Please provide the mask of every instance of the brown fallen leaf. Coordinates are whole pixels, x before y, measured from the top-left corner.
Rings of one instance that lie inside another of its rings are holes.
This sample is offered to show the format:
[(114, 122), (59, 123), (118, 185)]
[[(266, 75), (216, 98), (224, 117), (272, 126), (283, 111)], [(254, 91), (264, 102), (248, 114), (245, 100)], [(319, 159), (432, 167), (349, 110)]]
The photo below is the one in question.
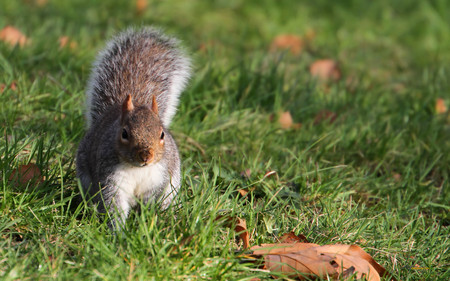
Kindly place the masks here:
[(37, 165), (32, 163), (20, 166), (12, 172), (9, 178), (9, 180), (17, 186), (23, 186), (28, 184), (28, 183), (37, 185), (43, 182), (43, 180), (44, 180), (42, 176), (41, 171)]
[(267, 171), (263, 177), (263, 179), (267, 178), (273, 175), (276, 175), (277, 173), (276, 171), (272, 170), (271, 171)]
[(246, 169), (240, 173), (241, 176), (248, 179), (248, 177), (249, 179), (251, 175), (251, 171), (250, 169)]
[(341, 72), (337, 62), (333, 60), (329, 59), (321, 59), (323, 60), (318, 60), (311, 64), (310, 67), (310, 74), (314, 77), (318, 78), (321, 81), (336, 81), (340, 79), (341, 77)]
[(238, 193), (239, 192), (241, 196), (245, 197), (248, 193), (248, 190), (244, 189), (238, 189)]
[(48, 0), (35, 0), (36, 4), (40, 7), (41, 7), (45, 6), (48, 2)]
[(288, 129), (292, 128), (297, 129), (301, 127), (301, 123), (295, 123), (294, 124), (293, 119), (289, 111), (285, 111), (287, 112), (282, 112), (279, 117), (278, 122), (280, 125), (282, 129)]
[(282, 243), (278, 244), (264, 244), (252, 247), (254, 257), (263, 257), (264, 261), (264, 267), (272, 272), (278, 272), (286, 274), (292, 278), (302, 278), (315, 276), (324, 277), (329, 276), (333, 278), (337, 278), (350, 275), (355, 273), (357, 278), (361, 278), (365, 277), (369, 280), (380, 280), (380, 276), (385, 274), (386, 270), (381, 266), (368, 254), (358, 246), (354, 245), (340, 245), (342, 244), (321, 246), (311, 243)]
[(271, 52), (273, 52), (281, 50), (288, 50), (294, 55), (299, 55), (303, 49), (304, 43), (301, 37), (291, 34), (283, 34), (275, 37), (272, 42), (270, 48)]
[(312, 41), (316, 36), (316, 31), (314, 29), (308, 28), (305, 35), (305, 39), (308, 41)]
[(75, 41), (71, 40), (68, 36), (62, 36), (58, 38), (60, 48), (63, 48), (67, 46), (67, 44), (69, 48), (73, 50), (77, 49), (78, 45)]
[(293, 124), (293, 120), (291, 115), (289, 111), (288, 111), (281, 113), (279, 118), (278, 121), (281, 127), (281, 128), (286, 129), (290, 129)]
[(21, 31), (16, 28), (12, 26), (7, 26), (0, 30), (0, 40), (5, 42), (11, 46), (13, 47), (17, 45), (17, 44), (21, 47), (25, 46), (29, 41), (29, 40)]
[(447, 107), (444, 99), (440, 98), (439, 97), (436, 101), (435, 108), (437, 114), (442, 114), (447, 112), (448, 111), (448, 107)]
[(319, 111), (315, 117), (313, 124), (316, 125), (317, 125), (322, 122), (328, 120), (330, 124), (334, 123), (337, 117), (337, 114), (331, 111), (324, 109), (326, 110), (323, 110)]
[(147, 0), (137, 0), (136, 3), (136, 13), (139, 15), (143, 14), (147, 8), (148, 4)]
[(12, 81), (10, 85), (9, 84), (9, 88), (13, 91), (16, 91), (17, 89), (17, 82), (16, 81)]
[(393, 179), (397, 182), (401, 181), (402, 177), (401, 174), (397, 173), (393, 173), (392, 176)]
[(297, 235), (296, 236), (294, 232), (290, 232), (282, 235), (279, 239), (280, 243), (296, 243), (303, 242), (307, 243), (308, 241), (306, 237), (302, 234)]
[(5, 91), (6, 85), (3, 83), (1, 83), (0, 86), (0, 93), (3, 93), (4, 89)]
[(254, 191), (255, 189), (255, 187), (250, 187), (252, 188), (242, 188), (237, 190), (242, 197), (248, 196), (247, 195), (248, 193)]
[(243, 248), (246, 249), (250, 247), (250, 238), (249, 233), (247, 229), (246, 222), (245, 220), (238, 217), (233, 217), (226, 215), (219, 215), (216, 219), (216, 220), (225, 219), (225, 226), (230, 228), (234, 226), (234, 231), (238, 234), (241, 239), (243, 243)]

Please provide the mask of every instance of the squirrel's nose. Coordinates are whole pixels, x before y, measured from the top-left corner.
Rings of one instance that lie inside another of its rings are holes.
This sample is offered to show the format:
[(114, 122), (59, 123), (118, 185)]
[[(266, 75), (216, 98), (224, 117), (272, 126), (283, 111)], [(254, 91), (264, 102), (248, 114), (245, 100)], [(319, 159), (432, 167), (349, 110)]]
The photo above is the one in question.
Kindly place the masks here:
[(153, 153), (149, 150), (143, 150), (139, 152), (139, 157), (142, 162), (147, 164), (147, 163), (151, 162), (151, 161), (153, 157)]

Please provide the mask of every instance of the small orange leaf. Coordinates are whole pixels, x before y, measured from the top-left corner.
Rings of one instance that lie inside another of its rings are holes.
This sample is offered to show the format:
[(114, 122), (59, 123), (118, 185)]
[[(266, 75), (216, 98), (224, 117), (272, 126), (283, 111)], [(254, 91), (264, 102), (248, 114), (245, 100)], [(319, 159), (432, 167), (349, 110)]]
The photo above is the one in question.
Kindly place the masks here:
[(45, 6), (48, 2), (48, 0), (35, 0), (36, 4), (40, 7), (41, 7)]
[(148, 4), (147, 0), (137, 0), (136, 3), (136, 10), (137, 14), (143, 14), (147, 8)]
[(17, 89), (17, 82), (16, 81), (12, 81), (10, 85), (9, 86), (12, 91), (16, 91)]
[(6, 85), (3, 83), (1, 83), (0, 86), (0, 93), (3, 93), (4, 89), (5, 91)]
[(67, 36), (61, 36), (58, 41), (59, 41), (59, 44), (60, 48), (63, 48), (67, 46), (67, 44), (70, 49), (75, 50), (78, 46), (78, 44), (72, 40)]
[(303, 49), (304, 44), (302, 38), (296, 35), (290, 34), (283, 34), (275, 37), (271, 44), (271, 46), (270, 50), (273, 52), (280, 50), (289, 50), (293, 55), (297, 55), (300, 54)]
[(244, 189), (238, 189), (238, 191), (240, 194), (240, 195), (244, 197), (245, 196), (248, 194), (248, 190)]
[(323, 60), (318, 60), (311, 64), (310, 67), (310, 72), (312, 76), (317, 78), (322, 81), (336, 81), (340, 79), (341, 77), (341, 72), (339, 67), (336, 61), (329, 59), (321, 59)]
[(278, 120), (279, 124), (280, 124), (281, 128), (286, 129), (290, 129), (293, 124), (293, 120), (291, 115), (289, 111), (288, 111), (281, 113), (281, 114)]
[(297, 235), (296, 236), (294, 232), (290, 232), (282, 235), (279, 239), (281, 243), (291, 243), (308, 242), (307, 238), (303, 235), (301, 234)]
[(29, 41), (29, 40), (21, 31), (16, 28), (12, 26), (7, 26), (0, 30), (0, 40), (1, 40), (9, 44), (9, 45), (14, 47), (14, 46), (18, 44), (21, 47), (25, 46)]
[(447, 112), (448, 111), (448, 107), (447, 107), (444, 99), (440, 98), (439, 97), (436, 101), (435, 109), (438, 114), (442, 114)]
[(9, 178), (9, 180), (17, 185), (19, 185), (23, 186), (29, 184), (27, 183), (35, 184), (39, 184), (43, 182), (43, 178), (41, 172), (41, 171), (37, 165), (32, 163), (28, 163), (30, 164), (20, 166), (12, 172)]
[(285, 111), (287, 112), (282, 112), (279, 117), (278, 122), (280, 125), (282, 129), (291, 129), (289, 128), (297, 129), (301, 128), (302, 124), (300, 123), (295, 123), (294, 124), (293, 119), (289, 111)]

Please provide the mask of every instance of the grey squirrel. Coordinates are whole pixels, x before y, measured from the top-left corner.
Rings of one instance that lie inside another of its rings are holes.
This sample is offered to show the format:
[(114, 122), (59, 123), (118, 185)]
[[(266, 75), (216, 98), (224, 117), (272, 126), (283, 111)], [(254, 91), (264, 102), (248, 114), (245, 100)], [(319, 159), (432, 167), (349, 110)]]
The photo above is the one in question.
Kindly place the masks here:
[(114, 37), (99, 55), (92, 69), (86, 93), (86, 106), (87, 132), (79, 145), (77, 155), (77, 171), (84, 193), (90, 197), (94, 203), (98, 203), (98, 211), (110, 215), (109, 226), (113, 229), (121, 229), (130, 211), (141, 199), (144, 203), (162, 200), (162, 208), (169, 206), (180, 186), (180, 159), (177, 146), (168, 129), (179, 102), (179, 97), (190, 76), (190, 61), (178, 47), (178, 41), (166, 36), (154, 28), (147, 27), (139, 29), (129, 29)]

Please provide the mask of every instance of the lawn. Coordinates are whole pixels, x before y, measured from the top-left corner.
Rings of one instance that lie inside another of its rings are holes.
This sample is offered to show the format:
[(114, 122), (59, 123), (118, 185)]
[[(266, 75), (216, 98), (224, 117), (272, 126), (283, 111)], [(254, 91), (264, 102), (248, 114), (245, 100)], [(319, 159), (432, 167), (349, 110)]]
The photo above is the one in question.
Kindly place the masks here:
[[(0, 40), (0, 152), (0, 279), (5, 280), (128, 280), (177, 279), (243, 280), (271, 278), (269, 274), (241, 260), (242, 243), (235, 239), (236, 233), (217, 218), (221, 213), (246, 219), (251, 245), (274, 243), (281, 234), (292, 231), (306, 236), (309, 241), (322, 245), (339, 243), (360, 245), (399, 280), (450, 280), (450, 78), (450, 4), (447, 0), (423, 1), (293, 1), (245, 0), (191, 1), (114, 1), (0, 0), (0, 29), (12, 25), (29, 38), (23, 46), (14, 46)], [(163, 211), (154, 205), (130, 216), (124, 236), (113, 235), (88, 204), (79, 203), (80, 193), (75, 171), (76, 148), (84, 133), (84, 92), (92, 61), (108, 39), (116, 32), (129, 26), (156, 25), (180, 39), (193, 62), (193, 76), (181, 99), (180, 106), (171, 127), (182, 157), (182, 188), (175, 204)], [(319, 80), (311, 74), (310, 65), (321, 59), (331, 59), (339, 66), (340, 79)], [(30, 181), (19, 180), (20, 166), (34, 163), (42, 175)], [(273, 39), (282, 34), (290, 34), (302, 40), (289, 50), (275, 44)], [(295, 125), (284, 129), (278, 121), (283, 112), (290, 112)]]

